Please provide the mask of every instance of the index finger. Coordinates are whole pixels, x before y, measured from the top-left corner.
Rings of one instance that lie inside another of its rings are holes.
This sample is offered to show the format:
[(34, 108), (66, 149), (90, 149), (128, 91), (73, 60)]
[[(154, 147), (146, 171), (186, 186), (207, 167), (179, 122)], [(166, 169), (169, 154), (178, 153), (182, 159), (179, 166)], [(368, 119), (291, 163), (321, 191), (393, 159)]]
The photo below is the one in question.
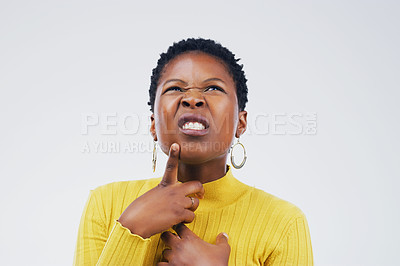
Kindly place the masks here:
[(169, 153), (169, 157), (166, 166), (165, 170), (164, 175), (160, 183), (163, 186), (167, 186), (173, 184), (174, 184), (178, 181), (177, 178), (178, 167), (179, 155), (180, 146), (176, 143), (173, 143), (170, 148)]
[(180, 238), (169, 231), (166, 231), (162, 233), (160, 237), (161, 239), (168, 247), (173, 248), (177, 245)]
[(176, 225), (175, 224), (174, 229), (179, 236), (180, 238), (184, 238), (197, 236), (185, 225), (182, 223), (180, 223)]

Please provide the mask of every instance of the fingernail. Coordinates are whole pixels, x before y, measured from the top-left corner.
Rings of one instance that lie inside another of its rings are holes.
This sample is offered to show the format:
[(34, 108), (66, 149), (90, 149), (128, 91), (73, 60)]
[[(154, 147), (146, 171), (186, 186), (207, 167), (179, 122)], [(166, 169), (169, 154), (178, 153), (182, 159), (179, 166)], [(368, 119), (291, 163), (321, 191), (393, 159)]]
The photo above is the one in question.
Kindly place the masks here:
[(223, 232), (222, 234), (229, 240), (229, 235), (228, 237), (227, 233)]
[(174, 145), (173, 143), (171, 147), (173, 151), (177, 151), (178, 150), (178, 146), (175, 142)]

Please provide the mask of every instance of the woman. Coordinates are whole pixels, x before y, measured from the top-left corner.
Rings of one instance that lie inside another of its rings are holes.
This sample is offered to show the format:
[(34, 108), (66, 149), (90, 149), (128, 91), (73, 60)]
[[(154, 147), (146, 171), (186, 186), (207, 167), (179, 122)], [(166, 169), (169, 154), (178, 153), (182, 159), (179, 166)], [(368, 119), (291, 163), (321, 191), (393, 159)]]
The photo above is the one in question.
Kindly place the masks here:
[(151, 123), (150, 131), (154, 141), (158, 143), (162, 151), (169, 156), (163, 177), (146, 180), (117, 182), (101, 186), (91, 191), (81, 219), (74, 261), (76, 265), (226, 265), (293, 265), (313, 265), (311, 242), (305, 215), (296, 206), (255, 188), (247, 186), (234, 178), (226, 160), (235, 137), (239, 138), (246, 131), (247, 113), (244, 109), (247, 101), (247, 81), (241, 66), (229, 50), (211, 40), (199, 39), (188, 39), (173, 44), (160, 58), (152, 76), (150, 89)]

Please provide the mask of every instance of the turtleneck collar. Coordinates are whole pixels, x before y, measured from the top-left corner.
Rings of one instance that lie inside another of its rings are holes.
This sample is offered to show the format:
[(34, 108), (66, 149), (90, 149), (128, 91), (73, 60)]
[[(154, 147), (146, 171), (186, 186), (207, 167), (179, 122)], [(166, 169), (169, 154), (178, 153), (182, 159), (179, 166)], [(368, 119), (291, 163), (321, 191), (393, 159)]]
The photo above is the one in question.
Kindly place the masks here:
[(204, 198), (200, 199), (200, 203), (197, 211), (207, 210), (211, 209), (221, 208), (231, 204), (235, 202), (246, 193), (250, 191), (251, 187), (241, 182), (234, 177), (230, 166), (226, 166), (228, 170), (224, 176), (216, 180), (203, 184), (205, 191)]

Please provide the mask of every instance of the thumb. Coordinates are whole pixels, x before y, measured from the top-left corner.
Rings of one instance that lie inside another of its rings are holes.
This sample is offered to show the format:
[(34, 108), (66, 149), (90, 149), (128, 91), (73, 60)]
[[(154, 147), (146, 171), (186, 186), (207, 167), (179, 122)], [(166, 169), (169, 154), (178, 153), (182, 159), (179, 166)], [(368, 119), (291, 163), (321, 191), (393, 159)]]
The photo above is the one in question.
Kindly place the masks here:
[(229, 238), (227, 234), (223, 232), (219, 234), (216, 239), (216, 245), (227, 245), (229, 246), (228, 242)]

